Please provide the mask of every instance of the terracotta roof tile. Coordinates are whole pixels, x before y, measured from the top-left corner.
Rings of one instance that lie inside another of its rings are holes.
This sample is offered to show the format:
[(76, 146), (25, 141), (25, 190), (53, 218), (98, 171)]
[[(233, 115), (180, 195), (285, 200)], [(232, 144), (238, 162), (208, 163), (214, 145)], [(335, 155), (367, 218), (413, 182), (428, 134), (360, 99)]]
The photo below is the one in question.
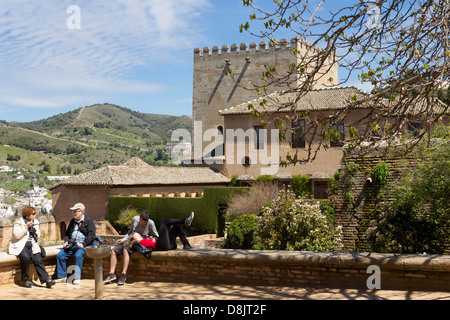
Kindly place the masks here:
[[(340, 87), (316, 89), (309, 91), (296, 102), (295, 101), (298, 97), (298, 92), (292, 91), (281, 91), (275, 92), (266, 96), (225, 109), (219, 110), (219, 114), (223, 116), (230, 115), (251, 114), (253, 109), (249, 108), (249, 104), (253, 104), (255, 110), (261, 114), (274, 113), (283, 113), (292, 112), (295, 102), (295, 111), (316, 111), (337, 110), (347, 108), (350, 102), (354, 102), (353, 98), (357, 102), (353, 108), (357, 108), (361, 109), (373, 107), (373, 103), (364, 103), (365, 100), (370, 97), (370, 94), (356, 87), (350, 86), (346, 87)], [(412, 105), (407, 105), (405, 109), (398, 111), (402, 114), (416, 115), (425, 112), (441, 113), (447, 107), (440, 100), (436, 100), (431, 109), (429, 103), (425, 99), (417, 98)], [(380, 99), (378, 106), (380, 108), (388, 109), (399, 100)], [(265, 100), (267, 101), (262, 106), (259, 104)], [(393, 112), (392, 116), (397, 115)]]
[(59, 185), (151, 185), (184, 184), (202, 184), (227, 183), (231, 180), (219, 173), (215, 172), (209, 168), (199, 167), (160, 167), (152, 166), (137, 158), (133, 158), (122, 165), (116, 166), (109, 166), (81, 174), (77, 176), (71, 177), (60, 183), (54, 186), (50, 187), (50, 190)]
[[(308, 92), (295, 104), (295, 111), (308, 111), (341, 109), (346, 107), (351, 100), (352, 96), (356, 96), (357, 101), (363, 100), (369, 96), (369, 94), (355, 87), (339, 87), (341, 88), (315, 89)], [(252, 110), (247, 106), (251, 103), (257, 111), (261, 113), (280, 112), (288, 112), (292, 110), (292, 104), (298, 96), (298, 92), (288, 92), (280, 91), (271, 94), (266, 97), (263, 97), (225, 109), (219, 111), (219, 115), (251, 114)], [(259, 105), (264, 99), (268, 102), (263, 106)]]

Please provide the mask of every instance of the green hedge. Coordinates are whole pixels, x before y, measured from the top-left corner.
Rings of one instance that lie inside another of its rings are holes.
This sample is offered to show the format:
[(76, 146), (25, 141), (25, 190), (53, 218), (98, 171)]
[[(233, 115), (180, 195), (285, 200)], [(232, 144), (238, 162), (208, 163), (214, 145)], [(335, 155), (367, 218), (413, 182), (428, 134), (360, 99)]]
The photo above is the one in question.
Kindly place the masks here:
[(292, 178), (291, 184), (292, 190), (295, 194), (297, 196), (306, 196), (306, 197), (311, 195), (311, 184), (310, 177), (306, 175), (293, 175)]
[(241, 192), (247, 188), (241, 187), (210, 187), (205, 188), (203, 197), (199, 198), (149, 197), (134, 197), (112, 196), (108, 198), (108, 219), (113, 225), (118, 218), (121, 211), (129, 206), (135, 208), (139, 213), (143, 210), (149, 210), (151, 213), (151, 218), (158, 227), (159, 221), (165, 218), (179, 218), (187, 216), (191, 211), (195, 211), (195, 218), (192, 224), (189, 228), (189, 234), (191, 235), (217, 232), (220, 237), (223, 232), (224, 222), (222, 216), (219, 220), (218, 213), (219, 205), (226, 204), (232, 194)]

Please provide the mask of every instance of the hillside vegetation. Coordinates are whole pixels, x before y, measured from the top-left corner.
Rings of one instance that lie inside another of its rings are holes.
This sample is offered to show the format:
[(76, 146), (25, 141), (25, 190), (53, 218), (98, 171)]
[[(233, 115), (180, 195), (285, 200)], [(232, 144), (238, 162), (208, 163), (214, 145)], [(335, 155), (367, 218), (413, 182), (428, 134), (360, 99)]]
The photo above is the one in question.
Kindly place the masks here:
[(50, 174), (61, 174), (61, 168), (70, 166), (74, 171), (81, 172), (98, 168), (107, 165), (117, 165), (134, 156), (138, 156), (150, 164), (157, 165), (173, 165), (167, 155), (163, 155), (160, 150), (165, 148), (165, 144), (170, 141), (173, 130), (183, 128), (191, 131), (192, 120), (190, 116), (177, 116), (141, 113), (120, 106), (109, 104), (98, 104), (81, 108), (45, 119), (37, 121), (22, 123), (1, 121), (0, 126), (0, 146), (0, 165), (6, 165), (36, 169), (42, 169), (42, 161), (50, 165)]

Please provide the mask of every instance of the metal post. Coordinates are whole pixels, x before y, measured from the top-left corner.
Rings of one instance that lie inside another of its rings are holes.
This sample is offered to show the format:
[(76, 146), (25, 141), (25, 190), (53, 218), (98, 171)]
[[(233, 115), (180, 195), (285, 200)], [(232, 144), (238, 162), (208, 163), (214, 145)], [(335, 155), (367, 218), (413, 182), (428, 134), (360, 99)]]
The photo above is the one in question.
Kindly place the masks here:
[(94, 259), (94, 263), (95, 283), (95, 299), (100, 300), (104, 299), (103, 298), (103, 281), (102, 277), (103, 273), (103, 259)]

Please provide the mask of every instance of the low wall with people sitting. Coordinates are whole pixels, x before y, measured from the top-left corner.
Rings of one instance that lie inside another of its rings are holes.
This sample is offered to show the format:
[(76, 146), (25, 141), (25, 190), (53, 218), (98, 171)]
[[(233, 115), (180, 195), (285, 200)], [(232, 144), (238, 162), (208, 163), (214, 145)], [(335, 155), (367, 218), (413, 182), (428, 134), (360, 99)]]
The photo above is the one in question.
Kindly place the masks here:
[[(194, 282), (279, 286), (326, 287), (373, 289), (450, 291), (450, 255), (413, 255), (373, 254), (338, 252), (269, 251), (223, 249), (195, 249), (190, 251), (176, 250), (161, 252), (153, 252), (150, 260), (137, 253), (132, 255), (127, 275), (127, 282), (140, 281)], [(0, 253), (0, 284), (20, 283), (19, 259), (6, 253)], [(56, 255), (61, 246), (47, 247), (47, 257), (43, 260), (50, 275), (54, 274), (56, 263)], [(94, 260), (85, 256), (82, 275), (82, 279), (94, 279)], [(110, 262), (106, 257), (103, 261), (103, 277), (108, 274)], [(116, 274), (121, 272), (122, 259), (119, 258)], [(30, 272), (33, 276), (33, 280), (37, 279), (33, 266), (30, 266)]]

